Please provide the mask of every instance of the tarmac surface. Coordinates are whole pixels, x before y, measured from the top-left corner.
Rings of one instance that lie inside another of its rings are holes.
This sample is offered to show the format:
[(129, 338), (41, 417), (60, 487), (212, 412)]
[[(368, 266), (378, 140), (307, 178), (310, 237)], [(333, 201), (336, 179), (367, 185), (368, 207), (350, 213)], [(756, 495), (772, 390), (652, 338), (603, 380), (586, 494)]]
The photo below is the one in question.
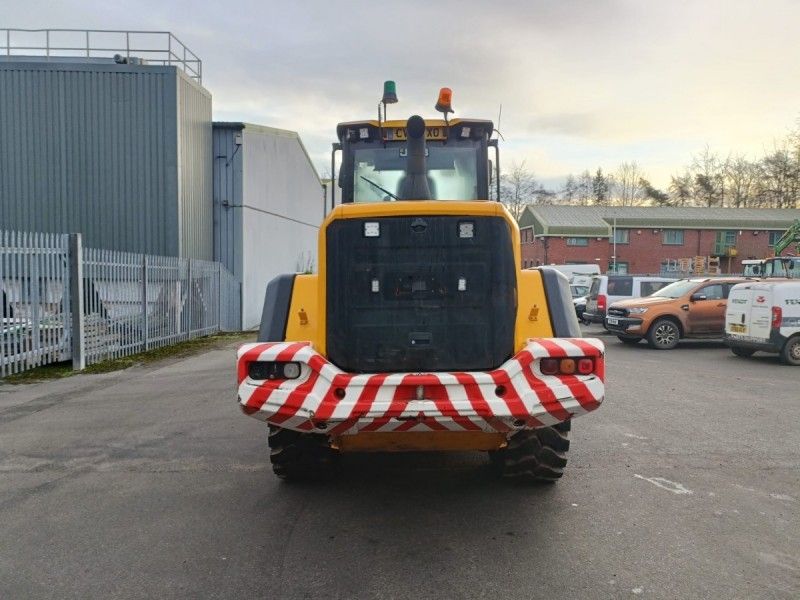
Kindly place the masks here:
[(572, 598), (800, 598), (800, 369), (780, 365), (775, 357), (736, 358), (719, 342), (686, 343), (668, 352), (625, 346), (607, 336), (608, 399), (598, 411), (575, 421), (566, 475), (557, 485), (515, 486), (495, 480), (482, 453), (346, 456), (340, 479), (324, 485), (283, 484), (270, 473), (265, 425), (240, 413), (235, 403), (233, 348), (118, 372), (22, 386), (0, 385), (0, 598)]

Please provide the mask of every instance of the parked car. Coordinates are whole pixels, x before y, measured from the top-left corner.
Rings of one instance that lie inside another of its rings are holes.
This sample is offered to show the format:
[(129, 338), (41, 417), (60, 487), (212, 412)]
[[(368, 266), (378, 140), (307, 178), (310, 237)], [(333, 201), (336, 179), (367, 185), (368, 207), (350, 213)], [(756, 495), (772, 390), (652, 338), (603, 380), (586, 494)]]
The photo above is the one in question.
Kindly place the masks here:
[(676, 280), (674, 278), (622, 275), (597, 276), (592, 282), (583, 319), (588, 322), (604, 323), (607, 307), (616, 302), (622, 300), (647, 296)]
[(783, 363), (800, 367), (800, 281), (787, 281), (785, 282), (749, 282), (736, 285), (732, 288), (728, 301), (725, 324), (725, 341), (736, 356), (748, 357), (757, 351), (761, 351), (779, 354)]
[(587, 299), (587, 297), (590, 286), (586, 285), (571, 284), (570, 289), (577, 316), (579, 321), (583, 321), (583, 314), (585, 310)]
[(647, 297), (616, 302), (609, 306), (605, 322), (606, 328), (624, 342), (634, 344), (646, 338), (651, 347), (658, 349), (673, 349), (682, 338), (723, 338), (727, 300), (732, 286), (749, 280), (741, 277), (724, 278), (695, 278), (678, 280), (666, 286)]

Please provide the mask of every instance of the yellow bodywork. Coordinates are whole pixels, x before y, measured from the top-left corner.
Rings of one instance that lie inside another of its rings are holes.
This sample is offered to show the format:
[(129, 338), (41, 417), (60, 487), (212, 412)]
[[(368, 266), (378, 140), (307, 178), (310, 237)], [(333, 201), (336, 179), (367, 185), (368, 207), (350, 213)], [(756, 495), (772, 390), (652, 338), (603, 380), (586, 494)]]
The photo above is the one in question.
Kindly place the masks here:
[[(326, 228), (332, 221), (340, 219), (356, 219), (411, 215), (441, 215), (475, 217), (502, 217), (510, 227), (517, 273), (517, 310), (515, 330), (515, 351), (521, 350), (529, 338), (553, 336), (541, 274), (536, 270), (521, 270), (520, 241), (519, 229), (513, 218), (501, 204), (488, 201), (457, 202), (453, 201), (400, 201), (402, 202), (340, 205), (329, 214), (320, 229), (318, 241), (320, 270), (318, 275), (297, 275), (294, 284), (286, 333), (286, 341), (309, 341), (318, 352), (326, 356), (326, 292), (324, 283), (326, 279)], [(496, 450), (507, 444), (505, 434), (477, 432), (418, 432), (384, 433), (366, 432), (336, 437), (332, 441), (333, 445), (343, 451)]]

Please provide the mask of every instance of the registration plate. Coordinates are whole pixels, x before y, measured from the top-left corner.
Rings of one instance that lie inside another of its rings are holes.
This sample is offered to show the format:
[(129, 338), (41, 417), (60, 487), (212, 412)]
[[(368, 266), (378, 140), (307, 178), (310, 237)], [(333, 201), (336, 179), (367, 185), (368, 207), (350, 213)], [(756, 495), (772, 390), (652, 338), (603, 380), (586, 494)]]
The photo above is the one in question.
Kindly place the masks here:
[(736, 333), (746, 333), (747, 329), (746, 325), (742, 324), (731, 324), (730, 327), (730, 331)]
[(619, 323), (619, 319), (617, 318), (611, 317), (607, 317), (606, 320), (607, 324), (612, 325), (618, 325)]
[[(425, 136), (426, 140), (444, 140), (447, 136), (447, 128), (440, 126), (427, 126), (425, 132)], [(407, 133), (405, 128), (392, 128), (388, 130), (388, 139), (393, 140), (407, 140)]]

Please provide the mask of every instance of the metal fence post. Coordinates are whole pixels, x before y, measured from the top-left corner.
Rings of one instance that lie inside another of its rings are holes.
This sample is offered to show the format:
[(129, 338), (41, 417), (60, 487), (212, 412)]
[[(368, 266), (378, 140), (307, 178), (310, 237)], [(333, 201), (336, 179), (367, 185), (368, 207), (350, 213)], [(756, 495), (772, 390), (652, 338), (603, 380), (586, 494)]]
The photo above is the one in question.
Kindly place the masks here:
[(188, 258), (187, 275), (187, 339), (191, 339), (193, 311), (192, 292), (192, 259)]
[(148, 311), (148, 263), (147, 256), (145, 253), (142, 257), (142, 306), (143, 316), (143, 342), (145, 351), (149, 351), (149, 334)]
[(84, 307), (84, 292), (82, 244), (81, 233), (69, 234), (69, 267), (71, 322), (71, 336), (72, 366), (74, 370), (81, 370), (85, 368), (86, 361), (85, 352)]
[(218, 302), (217, 313), (217, 329), (219, 332), (223, 331), (223, 310), (222, 306), (223, 302), (223, 292), (222, 271), (222, 267), (221, 263), (217, 263)]

